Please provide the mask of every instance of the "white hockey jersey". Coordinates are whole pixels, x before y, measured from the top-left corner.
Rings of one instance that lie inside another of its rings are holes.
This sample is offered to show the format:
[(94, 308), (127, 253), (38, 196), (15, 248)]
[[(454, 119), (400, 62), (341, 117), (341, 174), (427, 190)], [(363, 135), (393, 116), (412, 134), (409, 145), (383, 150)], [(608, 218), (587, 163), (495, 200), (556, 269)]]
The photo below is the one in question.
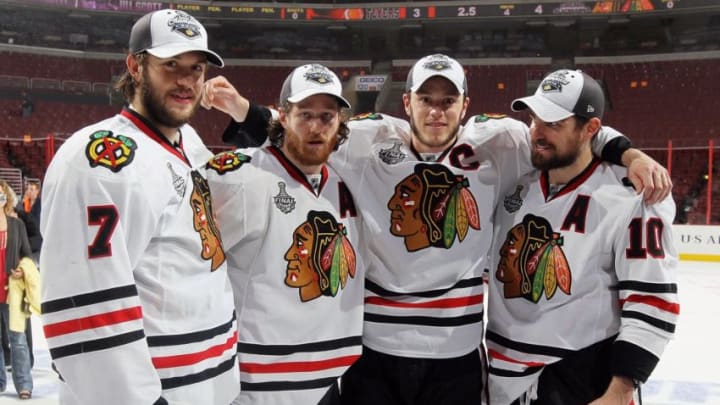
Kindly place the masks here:
[(211, 155), (194, 130), (188, 125), (181, 127), (181, 145), (176, 149), (143, 118), (129, 109), (124, 109), (121, 114), (79, 130), (60, 147), (46, 174), (42, 196), (43, 211), (41, 229), (44, 239), (41, 256), (42, 270), (42, 320), (51, 356), (61, 377), (61, 403), (116, 405), (143, 404), (207, 404), (228, 405), (237, 394), (239, 388), (236, 361), (237, 332), (231, 290), (227, 276), (224, 251), (213, 219), (208, 184), (193, 166), (204, 164)]
[(626, 168), (596, 161), (551, 197), (546, 174), (535, 171), (523, 177), (504, 195), (497, 209), (495, 243), (491, 257), (495, 259), (489, 275), (488, 323), (486, 339), (490, 360), (489, 390), (491, 404), (497, 405), (509, 404), (535, 384), (544, 366), (556, 362), (582, 349), (617, 335), (613, 348), (613, 359), (619, 359), (612, 369), (643, 382), (651, 372), (674, 331), (679, 309), (675, 274), (677, 263), (671, 228), (676, 209), (671, 197), (649, 207), (626, 182)]
[[(457, 142), (430, 162), (424, 162), (411, 146), (411, 129), (406, 121), (379, 114), (360, 116), (349, 123), (351, 133), (347, 143), (332, 155), (330, 162), (354, 194), (364, 221), (369, 247), (365, 316), (364, 344), (377, 351), (403, 357), (448, 358), (464, 355), (479, 347), (483, 334), (483, 273), (488, 267), (487, 258), (493, 235), (493, 213), (496, 205), (521, 175), (533, 169), (530, 160), (529, 131), (525, 123), (502, 116), (482, 115), (470, 118), (460, 131)], [(610, 128), (602, 132), (597, 145), (603, 145), (620, 134)]]
[(330, 161), (355, 195), (366, 227), (369, 249), (366, 295), (364, 343), (373, 350), (404, 357), (447, 358), (464, 355), (479, 347), (482, 337), (484, 288), (482, 274), (487, 265), (486, 253), (492, 238), (492, 214), (500, 192), (509, 182), (530, 169), (527, 127), (515, 120), (478, 117), (463, 127), (458, 141), (433, 161), (424, 162), (411, 147), (411, 131), (406, 121), (379, 114), (372, 114), (350, 121), (351, 136)]
[[(488, 268), (487, 257), (492, 240), (494, 208), (507, 188), (514, 184), (519, 176), (533, 169), (530, 161), (529, 130), (523, 122), (501, 116), (482, 115), (470, 118), (461, 129), (456, 143), (427, 163), (411, 147), (411, 130), (407, 121), (385, 115), (372, 113), (355, 117), (349, 122), (350, 134), (346, 143), (330, 156), (329, 163), (346, 183), (354, 195), (363, 220), (363, 235), (367, 235), (367, 262), (364, 344), (377, 351), (402, 357), (447, 358), (462, 356), (479, 347), (483, 334), (483, 272)], [(593, 144), (595, 154), (611, 140), (622, 134), (605, 126)]]
[(359, 358), (362, 350), (362, 326), (365, 271), (358, 234), (360, 221), (352, 195), (333, 170), (325, 166), (316, 191), (303, 173), (286, 158), (278, 148), (271, 146), (263, 149), (246, 149), (218, 154), (207, 164), (207, 174), (228, 258), (228, 269), (235, 293), (239, 328), (239, 357), (242, 392), (234, 404), (316, 404), (351, 364)]

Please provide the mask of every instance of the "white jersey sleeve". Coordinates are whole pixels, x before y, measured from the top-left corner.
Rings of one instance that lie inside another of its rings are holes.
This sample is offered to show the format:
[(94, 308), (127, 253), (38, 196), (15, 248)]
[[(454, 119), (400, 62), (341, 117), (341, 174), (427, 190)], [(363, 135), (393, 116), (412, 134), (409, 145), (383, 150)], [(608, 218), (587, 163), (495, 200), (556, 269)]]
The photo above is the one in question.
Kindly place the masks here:
[[(612, 191), (601, 188), (596, 193), (602, 201), (607, 201), (609, 210), (614, 206), (627, 206), (628, 214), (615, 228), (618, 232), (615, 236), (615, 267), (618, 283), (618, 298), (620, 302), (620, 328), (613, 353), (615, 373), (643, 381), (647, 379), (674, 333), (679, 314), (676, 273), (678, 255), (673, 241), (672, 226), (675, 215), (675, 206), (671, 196), (658, 204), (646, 205), (639, 196), (628, 199), (611, 195)], [(625, 169), (615, 166), (614, 169), (619, 179), (624, 176)]]

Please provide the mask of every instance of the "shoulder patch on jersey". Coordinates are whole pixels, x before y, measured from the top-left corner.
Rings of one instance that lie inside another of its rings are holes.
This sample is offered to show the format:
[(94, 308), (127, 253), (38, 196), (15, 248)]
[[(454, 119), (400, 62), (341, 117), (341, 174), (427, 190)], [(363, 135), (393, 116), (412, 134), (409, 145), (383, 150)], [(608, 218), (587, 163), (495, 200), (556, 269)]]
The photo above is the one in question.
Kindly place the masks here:
[(251, 157), (240, 152), (232, 151), (221, 152), (210, 159), (206, 165), (206, 169), (212, 169), (220, 175), (239, 169), (244, 164), (251, 161)]
[(293, 230), (292, 242), (284, 256), (287, 263), (285, 278), (285, 284), (289, 287), (299, 289), (300, 301), (306, 302), (322, 296), (334, 297), (347, 285), (348, 278), (354, 278), (356, 273), (356, 256), (355, 251), (347, 236), (347, 231), (342, 223), (338, 222), (331, 213), (323, 211), (311, 211), (307, 215), (307, 220)]
[(486, 122), (492, 119), (502, 119), (507, 117), (507, 115), (506, 114), (484, 113), (479, 115), (475, 116), (474, 122), (478, 123), (481, 122)]
[(287, 214), (294, 210), (296, 203), (296, 199), (286, 192), (286, 187), (287, 187), (285, 182), (280, 181), (278, 184), (279, 189), (278, 194), (273, 197), (274, 204), (279, 210), (285, 214)]
[(524, 187), (521, 185), (517, 185), (513, 193), (505, 196), (503, 201), (505, 210), (510, 213), (514, 213), (522, 207), (523, 201), (521, 194)]
[(398, 141), (399, 142), (394, 142), (392, 147), (381, 149), (378, 153), (379, 158), (385, 163), (391, 165), (397, 164), (405, 159), (407, 155), (401, 150), (403, 143)]
[(119, 134), (115, 135), (112, 131), (106, 130), (97, 130), (89, 136), (90, 140), (86, 147), (85, 153), (91, 167), (95, 167), (100, 166), (109, 169), (113, 172), (118, 172), (133, 161), (137, 147), (137, 143), (131, 138), (127, 136)]
[(554, 296), (558, 288), (567, 295), (571, 294), (572, 275), (569, 264), (562, 248), (564, 242), (563, 237), (559, 232), (554, 232), (549, 221), (545, 218), (527, 214), (520, 223), (513, 226), (506, 234), (506, 238), (499, 251), (500, 259), (495, 276), (503, 285), (503, 294), (506, 299), (523, 298), (536, 304), (544, 294), (548, 301)]
[(371, 120), (382, 120), (383, 116), (379, 113), (361, 113), (363, 114), (358, 114), (350, 118), (350, 121)]

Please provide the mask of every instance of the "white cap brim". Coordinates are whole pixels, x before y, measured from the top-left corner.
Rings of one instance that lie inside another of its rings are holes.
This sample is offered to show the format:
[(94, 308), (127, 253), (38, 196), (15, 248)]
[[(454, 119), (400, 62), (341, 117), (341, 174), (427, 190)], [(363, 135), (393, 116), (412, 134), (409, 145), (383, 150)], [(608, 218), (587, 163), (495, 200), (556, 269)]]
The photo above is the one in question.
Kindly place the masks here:
[(512, 111), (521, 111), (526, 109), (530, 109), (534, 115), (544, 122), (557, 122), (568, 118), (576, 114), (571, 111), (569, 111), (540, 95), (534, 95), (514, 100), (511, 105)]
[(322, 90), (322, 89), (313, 88), (298, 92), (298, 93), (291, 97), (288, 97), (286, 100), (292, 103), (297, 103), (309, 97), (320, 94), (325, 94), (336, 98), (344, 108), (351, 108), (350, 103), (344, 98), (335, 94), (330, 93)]
[(208, 62), (219, 67), (224, 67), (224, 62), (220, 56), (216, 53), (207, 49), (200, 47), (192, 47), (185, 44), (179, 44), (171, 44), (156, 46), (145, 51), (159, 58), (170, 58), (188, 52), (201, 52), (206, 54)]

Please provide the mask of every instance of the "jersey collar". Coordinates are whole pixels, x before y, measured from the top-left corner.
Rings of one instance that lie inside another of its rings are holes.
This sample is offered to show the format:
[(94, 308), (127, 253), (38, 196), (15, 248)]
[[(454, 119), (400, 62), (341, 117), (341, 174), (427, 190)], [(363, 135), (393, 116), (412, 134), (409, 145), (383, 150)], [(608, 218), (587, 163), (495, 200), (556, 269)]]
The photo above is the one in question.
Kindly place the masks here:
[(321, 180), (316, 192), (304, 173), (291, 162), (278, 147), (271, 145), (266, 148), (267, 151), (278, 159), (279, 163), (283, 166), (291, 177), (297, 181), (315, 195), (320, 195), (328, 179), (328, 170), (326, 165), (323, 165), (321, 169)]
[(178, 128), (179, 138), (176, 144), (172, 144), (150, 121), (135, 111), (126, 106), (123, 109), (120, 114), (121, 115), (129, 120), (139, 129), (149, 137), (169, 152), (177, 157), (191, 167), (191, 164), (184, 151), (182, 133)]

